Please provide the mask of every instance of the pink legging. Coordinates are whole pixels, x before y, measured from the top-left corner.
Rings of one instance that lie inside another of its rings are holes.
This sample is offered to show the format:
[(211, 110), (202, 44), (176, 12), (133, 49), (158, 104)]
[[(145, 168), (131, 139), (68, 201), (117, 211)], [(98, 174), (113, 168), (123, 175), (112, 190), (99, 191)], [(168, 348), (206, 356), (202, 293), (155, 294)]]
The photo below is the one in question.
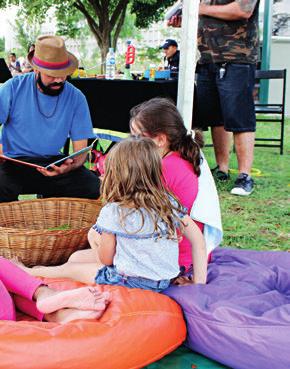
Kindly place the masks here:
[(33, 296), (36, 290), (39, 286), (43, 285), (42, 281), (31, 276), (12, 263), (8, 260), (0, 256), (0, 320), (16, 320), (16, 315), (15, 306), (21, 311), (41, 321), (43, 318), (44, 314), (37, 310), (35, 301), (33, 300)]

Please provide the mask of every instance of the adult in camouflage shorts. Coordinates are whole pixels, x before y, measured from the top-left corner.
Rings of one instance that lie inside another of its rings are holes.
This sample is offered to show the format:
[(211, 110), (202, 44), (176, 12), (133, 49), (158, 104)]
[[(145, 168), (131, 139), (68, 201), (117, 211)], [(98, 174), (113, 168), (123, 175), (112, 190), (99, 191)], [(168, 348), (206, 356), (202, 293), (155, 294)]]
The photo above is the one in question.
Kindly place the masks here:
[(231, 133), (233, 134), (238, 162), (239, 174), (230, 193), (238, 195), (249, 195), (253, 191), (254, 183), (250, 175), (253, 160), (256, 123), (253, 97), (254, 79), (259, 46), (258, 29), (258, 12), (259, 0), (201, 0), (199, 12), (198, 46), (201, 56), (197, 68), (197, 115), (193, 125), (206, 129), (210, 125), (213, 139), (217, 167), (212, 170), (217, 179), (225, 180), (229, 178), (228, 170), (230, 149)]

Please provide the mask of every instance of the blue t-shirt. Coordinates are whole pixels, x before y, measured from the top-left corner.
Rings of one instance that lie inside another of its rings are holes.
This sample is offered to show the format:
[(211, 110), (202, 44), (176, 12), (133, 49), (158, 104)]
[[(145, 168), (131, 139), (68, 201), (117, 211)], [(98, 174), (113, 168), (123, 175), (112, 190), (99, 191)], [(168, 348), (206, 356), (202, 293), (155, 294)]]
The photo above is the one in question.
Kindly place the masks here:
[(93, 137), (92, 123), (88, 106), (85, 96), (76, 88), (68, 82), (66, 82), (63, 90), (59, 96), (49, 96), (42, 93), (36, 88), (35, 73), (28, 73), (12, 78), (0, 87), (0, 124), (4, 124), (2, 132), (3, 153), (8, 156), (15, 157), (19, 156), (42, 157), (58, 155), (61, 149), (64, 145), (68, 136), (73, 141), (81, 140)]

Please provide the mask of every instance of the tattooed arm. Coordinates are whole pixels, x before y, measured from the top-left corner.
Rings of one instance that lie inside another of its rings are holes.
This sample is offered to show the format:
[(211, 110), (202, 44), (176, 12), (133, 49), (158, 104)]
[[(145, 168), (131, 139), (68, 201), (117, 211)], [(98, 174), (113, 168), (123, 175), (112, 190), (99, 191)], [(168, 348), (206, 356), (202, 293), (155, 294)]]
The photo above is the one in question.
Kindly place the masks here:
[(199, 9), (199, 15), (207, 16), (225, 20), (231, 21), (250, 18), (256, 6), (257, 0), (237, 0), (225, 5), (207, 5), (201, 2)]

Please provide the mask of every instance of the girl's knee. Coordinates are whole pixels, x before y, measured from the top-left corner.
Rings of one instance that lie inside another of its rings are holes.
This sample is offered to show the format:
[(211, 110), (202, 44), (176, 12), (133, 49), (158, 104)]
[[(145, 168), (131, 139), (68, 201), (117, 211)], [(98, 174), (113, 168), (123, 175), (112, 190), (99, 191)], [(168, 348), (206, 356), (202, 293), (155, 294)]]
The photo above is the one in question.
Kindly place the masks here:
[(88, 250), (81, 250), (74, 252), (69, 258), (67, 262), (68, 263), (75, 263), (84, 262), (86, 258), (86, 251)]
[(67, 263), (90, 263), (97, 262), (99, 261), (96, 251), (91, 249), (88, 249), (84, 250), (80, 250), (73, 253), (68, 260)]
[(79, 252), (81, 251), (77, 251), (72, 254), (71, 255), (67, 261), (67, 263), (74, 262), (78, 262), (79, 260)]

